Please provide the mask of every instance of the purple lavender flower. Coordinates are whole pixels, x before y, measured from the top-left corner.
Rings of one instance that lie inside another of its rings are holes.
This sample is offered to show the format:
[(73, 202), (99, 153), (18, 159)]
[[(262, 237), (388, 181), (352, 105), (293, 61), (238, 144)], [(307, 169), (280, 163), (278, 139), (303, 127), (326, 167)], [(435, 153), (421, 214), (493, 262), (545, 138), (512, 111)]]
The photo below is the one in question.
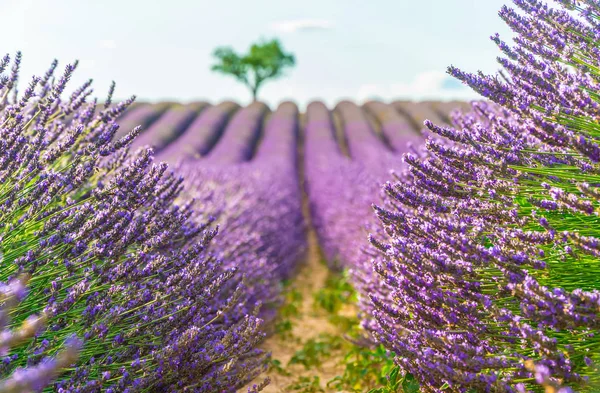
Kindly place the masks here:
[[(397, 181), (383, 186), (389, 200), (375, 208), (381, 230), (370, 239), (380, 253), (373, 260), (375, 269), (391, 293), (371, 293), (376, 324), (370, 324), (376, 338), (397, 355), (396, 362), (420, 381), (423, 391), (477, 391), (520, 392), (536, 388), (536, 382), (558, 391), (555, 380), (584, 391), (596, 391), (600, 383), (598, 369), (600, 314), (600, 287), (597, 282), (599, 233), (595, 230), (599, 203), (597, 163), (600, 159), (597, 128), (598, 104), (595, 92), (598, 86), (597, 7), (593, 2), (577, 2), (578, 16), (565, 9), (554, 10), (538, 0), (514, 0), (520, 12), (503, 6), (500, 15), (516, 33), (514, 48), (493, 35), (492, 39), (508, 57), (499, 59), (506, 72), (498, 77), (467, 73), (452, 66), (448, 71), (493, 102), (474, 102), (471, 113), (453, 114), (451, 127), (433, 119), (423, 122), (432, 134), (422, 152), (403, 155), (407, 168)], [(568, 8), (576, 3), (564, 1)]]
[[(3, 316), (2, 346), (8, 352), (1, 362), (1, 387), (13, 391), (38, 391), (51, 382), (55, 391), (158, 391), (233, 392), (254, 378), (265, 368), (267, 356), (256, 347), (264, 336), (262, 322), (242, 281), (244, 271), (229, 261), (222, 261), (209, 249), (216, 232), (209, 220), (198, 222), (189, 202), (179, 203), (183, 179), (168, 171), (166, 164), (154, 163), (152, 149), (140, 149), (132, 153), (129, 148), (140, 128), (135, 128), (119, 139), (117, 118), (121, 119), (133, 98), (122, 103), (98, 106), (95, 100), (87, 101), (90, 86), (87, 82), (64, 101), (61, 96), (77, 64), (69, 65), (56, 83), (52, 82), (55, 62), (43, 78), (36, 78), (21, 97), (10, 94), (18, 74), (19, 55), (0, 91), (0, 169), (0, 213), (3, 262), (0, 277), (10, 283), (3, 294), (14, 293), (14, 299), (26, 294), (10, 280), (21, 275), (31, 276), (27, 297)], [(71, 339), (74, 332), (84, 340), (83, 346)]]

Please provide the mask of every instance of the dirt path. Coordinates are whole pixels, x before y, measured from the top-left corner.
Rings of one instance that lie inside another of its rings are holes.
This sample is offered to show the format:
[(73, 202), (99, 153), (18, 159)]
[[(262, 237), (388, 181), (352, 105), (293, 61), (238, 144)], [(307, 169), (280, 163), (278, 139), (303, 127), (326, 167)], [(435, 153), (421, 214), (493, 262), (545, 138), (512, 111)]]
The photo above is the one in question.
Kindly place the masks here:
[(283, 375), (275, 370), (271, 370), (267, 374), (271, 380), (271, 384), (265, 388), (264, 393), (275, 393), (295, 391), (303, 391), (300, 387), (293, 388), (298, 384), (302, 377), (307, 377), (313, 382), (316, 375), (319, 379), (320, 386), (327, 392), (336, 390), (326, 389), (327, 382), (343, 372), (343, 367), (339, 365), (344, 353), (333, 353), (331, 357), (325, 360), (319, 367), (306, 370), (304, 366), (298, 364), (286, 366), (296, 352), (302, 350), (305, 342), (310, 339), (318, 339), (320, 335), (327, 334), (334, 335), (339, 334), (339, 330), (330, 323), (325, 313), (315, 311), (314, 302), (316, 292), (324, 286), (329, 273), (328, 269), (321, 261), (316, 235), (311, 231), (308, 237), (309, 248), (306, 261), (294, 281), (293, 286), (302, 296), (302, 300), (299, 306), (299, 316), (291, 319), (292, 324), (291, 337), (276, 334), (266, 340), (262, 348), (272, 353), (272, 358), (278, 360), (291, 375)]
[[(262, 391), (266, 393), (283, 393), (287, 392), (306, 393), (315, 393), (346, 392), (343, 390), (328, 388), (326, 383), (336, 377), (343, 374), (345, 367), (342, 362), (346, 353), (341, 348), (328, 350), (326, 356), (312, 356), (311, 360), (318, 359), (318, 363), (306, 367), (301, 364), (289, 364), (293, 358), (307, 349), (307, 343), (316, 342), (324, 346), (341, 339), (344, 331), (330, 321), (331, 315), (315, 307), (315, 299), (320, 290), (325, 288), (331, 272), (323, 261), (316, 234), (312, 226), (307, 196), (304, 192), (303, 141), (300, 137), (298, 159), (299, 177), (303, 192), (302, 208), (308, 227), (308, 251), (304, 262), (287, 290), (296, 295), (294, 316), (279, 316), (279, 320), (286, 320), (292, 328), (284, 334), (276, 333), (272, 335), (261, 345), (261, 349), (271, 352), (273, 361), (280, 367), (273, 367), (259, 378), (269, 377), (272, 382)], [(353, 307), (345, 305), (338, 313), (353, 317), (356, 312)], [(304, 129), (306, 119), (303, 113), (300, 117), (300, 129)], [(246, 393), (247, 388), (238, 391)]]

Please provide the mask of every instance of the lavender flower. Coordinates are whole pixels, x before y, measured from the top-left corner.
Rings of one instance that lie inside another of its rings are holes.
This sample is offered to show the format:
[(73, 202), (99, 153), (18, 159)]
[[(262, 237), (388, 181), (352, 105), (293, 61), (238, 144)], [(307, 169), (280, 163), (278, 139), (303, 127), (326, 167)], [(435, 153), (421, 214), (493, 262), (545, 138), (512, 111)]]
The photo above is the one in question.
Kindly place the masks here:
[[(51, 82), (56, 63), (43, 78), (36, 78), (21, 97), (10, 94), (18, 74), (19, 55), (0, 92), (0, 218), (3, 225), (0, 234), (3, 257), (0, 279), (8, 282), (24, 274), (30, 275), (27, 298), (13, 307), (2, 336), (3, 348), (11, 348), (1, 361), (1, 387), (8, 391), (38, 391), (57, 377), (59, 371), (78, 360), (51, 385), (55, 391), (156, 391), (233, 392), (254, 378), (265, 368), (266, 355), (255, 348), (263, 336), (258, 312), (237, 306), (249, 303), (249, 295), (240, 283), (242, 274), (237, 267), (221, 262), (208, 248), (217, 231), (207, 222), (197, 222), (190, 203), (178, 203), (183, 180), (167, 170), (166, 164), (153, 163), (152, 150), (143, 148), (131, 154), (128, 147), (141, 129), (137, 127), (119, 139), (114, 139), (120, 128), (116, 122), (134, 100), (103, 106), (87, 101), (89, 86), (87, 82), (66, 100), (60, 98), (75, 68), (70, 64), (56, 83)], [(83, 339), (83, 345), (72, 340), (74, 334)], [(26, 318), (33, 313), (43, 319)], [(30, 345), (22, 341), (31, 336)]]
[(451, 128), (426, 120), (425, 125), (434, 136), (427, 140), (424, 152), (403, 156), (408, 169), (396, 182), (384, 185), (389, 201), (375, 208), (385, 235), (374, 235), (370, 241), (381, 253), (373, 260), (376, 271), (392, 292), (386, 297), (373, 293), (375, 336), (396, 354), (398, 365), (418, 378), (424, 391), (477, 391), (520, 392), (538, 389), (537, 382), (554, 390), (560, 389), (553, 380), (582, 391), (597, 391), (600, 381), (596, 366), (600, 352), (598, 330), (600, 326), (597, 245), (598, 172), (597, 90), (598, 74), (597, 24), (598, 8), (594, 2), (563, 2), (564, 7), (576, 6), (579, 17), (564, 9), (555, 10), (536, 0), (514, 0), (521, 12), (503, 6), (500, 15), (516, 33), (514, 48), (506, 44), (496, 35), (492, 39), (508, 57), (499, 59), (507, 74), (502, 77), (470, 74), (450, 66), (449, 72), (495, 103), (474, 103), (472, 113), (454, 114)]

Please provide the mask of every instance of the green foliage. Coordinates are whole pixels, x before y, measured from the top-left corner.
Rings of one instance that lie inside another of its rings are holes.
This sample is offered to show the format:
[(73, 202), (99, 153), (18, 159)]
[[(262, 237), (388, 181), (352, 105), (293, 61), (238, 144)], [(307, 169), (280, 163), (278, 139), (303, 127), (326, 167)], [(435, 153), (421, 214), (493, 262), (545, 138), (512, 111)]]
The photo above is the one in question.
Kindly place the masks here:
[(285, 52), (280, 43), (276, 38), (271, 40), (252, 44), (248, 53), (244, 54), (238, 54), (230, 47), (219, 47), (214, 51), (213, 56), (217, 59), (217, 63), (212, 66), (211, 69), (224, 74), (231, 75), (250, 89), (254, 100), (256, 100), (258, 91), (261, 86), (265, 81), (275, 79), (281, 77), (285, 69), (295, 65), (295, 58), (293, 54)]
[(284, 301), (278, 312), (279, 319), (275, 323), (275, 332), (284, 338), (289, 339), (293, 339), (292, 331), (293, 329), (293, 325), (292, 318), (300, 318), (300, 308), (303, 298), (301, 292), (297, 289), (293, 287), (288, 283), (284, 283)]
[(350, 276), (348, 270), (341, 273), (331, 273), (327, 279), (324, 287), (315, 294), (315, 308), (325, 311), (328, 315), (329, 321), (340, 329), (340, 334), (347, 339), (342, 341), (342, 349), (346, 354), (341, 364), (344, 368), (344, 373), (327, 382), (327, 387), (340, 391), (364, 392), (370, 389), (375, 393), (418, 392), (418, 384), (414, 390), (415, 381), (410, 374), (405, 377), (398, 376), (399, 370), (393, 362), (393, 355), (387, 351), (381, 345), (374, 348), (358, 343), (365, 343), (364, 331), (360, 327), (357, 316), (347, 317), (339, 314), (343, 307), (356, 304), (357, 294), (350, 282)]
[(398, 370), (394, 364), (392, 355), (382, 346), (378, 346), (374, 349), (370, 348), (348, 343), (347, 353), (343, 361), (345, 369), (343, 374), (334, 378), (328, 382), (327, 386), (335, 389), (341, 391), (363, 392), (375, 386), (382, 386), (382, 390), (372, 389), (371, 391), (378, 393), (387, 393), (398, 392), (399, 386), (396, 382), (397, 378), (392, 374)]
[[(324, 287), (314, 293), (313, 308), (318, 313), (325, 314), (329, 322), (339, 330), (336, 334), (323, 334), (305, 341), (303, 347), (294, 353), (287, 366), (300, 365), (307, 370), (319, 369), (326, 360), (345, 354), (339, 365), (344, 366), (344, 372), (327, 382), (326, 387), (338, 391), (380, 393), (418, 393), (419, 386), (411, 375), (402, 376), (393, 361), (393, 355), (382, 346), (370, 347), (364, 337), (365, 333), (360, 327), (355, 308), (357, 297), (356, 292), (350, 283), (350, 274), (345, 271), (341, 273), (331, 272), (327, 278)], [(301, 318), (300, 305), (303, 299), (301, 293), (287, 283), (284, 304), (280, 309), (280, 320), (275, 324), (279, 334), (288, 339), (300, 339), (292, 336), (293, 319)], [(287, 387), (285, 391), (295, 391), (304, 393), (324, 392), (319, 376), (301, 376)], [(281, 375), (290, 376), (291, 372), (277, 360), (271, 360), (270, 369)], [(350, 316), (341, 315), (344, 308), (352, 311)]]
[(320, 383), (320, 378), (317, 376), (313, 376), (312, 378), (304, 376), (300, 376), (297, 381), (289, 385), (286, 389), (288, 391), (297, 391), (303, 393), (312, 393), (325, 392)]
[(289, 319), (285, 319), (281, 320), (278, 320), (275, 324), (275, 333), (285, 338), (292, 338), (293, 322)]
[(399, 392), (406, 393), (418, 393), (420, 388), (418, 383), (412, 375), (410, 374), (403, 376), (400, 373), (400, 367), (394, 366), (390, 372), (385, 376), (385, 381), (381, 381), (382, 384), (385, 384), (382, 387), (369, 390), (369, 393), (395, 393)]
[(281, 361), (280, 361), (276, 359), (271, 359), (269, 363), (269, 370), (277, 372), (280, 375), (287, 376), (291, 375), (291, 373), (283, 367)]
[(285, 299), (284, 305), (280, 308), (279, 313), (282, 317), (287, 318), (296, 317), (300, 317), (300, 306), (303, 300), (302, 293), (296, 288), (291, 287), (284, 293)]
[(316, 308), (324, 310), (331, 315), (335, 315), (341, 310), (344, 305), (353, 304), (356, 302), (357, 297), (356, 292), (350, 283), (348, 270), (340, 274), (330, 273), (326, 280), (324, 287), (315, 294), (314, 304)]
[(334, 352), (343, 348), (344, 340), (338, 335), (321, 334), (316, 339), (312, 338), (306, 341), (302, 349), (298, 350), (292, 357), (290, 360), (289, 365), (300, 364), (304, 366), (307, 370), (314, 367), (321, 367), (323, 360), (330, 358)]

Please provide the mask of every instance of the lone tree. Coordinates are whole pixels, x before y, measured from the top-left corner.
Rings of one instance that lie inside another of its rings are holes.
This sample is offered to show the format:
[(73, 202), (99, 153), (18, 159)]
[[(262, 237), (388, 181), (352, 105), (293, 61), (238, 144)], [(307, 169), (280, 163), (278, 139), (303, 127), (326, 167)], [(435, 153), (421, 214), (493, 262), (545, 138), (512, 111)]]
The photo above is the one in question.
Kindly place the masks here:
[(254, 43), (247, 54), (243, 55), (238, 54), (230, 47), (220, 47), (215, 50), (213, 55), (219, 61), (210, 68), (218, 72), (231, 75), (244, 84), (251, 90), (254, 102), (257, 98), (257, 92), (264, 82), (271, 79), (275, 79), (283, 75), (283, 70), (287, 67), (295, 66), (295, 59), (293, 54), (285, 52), (276, 38), (272, 40), (265, 42)]

